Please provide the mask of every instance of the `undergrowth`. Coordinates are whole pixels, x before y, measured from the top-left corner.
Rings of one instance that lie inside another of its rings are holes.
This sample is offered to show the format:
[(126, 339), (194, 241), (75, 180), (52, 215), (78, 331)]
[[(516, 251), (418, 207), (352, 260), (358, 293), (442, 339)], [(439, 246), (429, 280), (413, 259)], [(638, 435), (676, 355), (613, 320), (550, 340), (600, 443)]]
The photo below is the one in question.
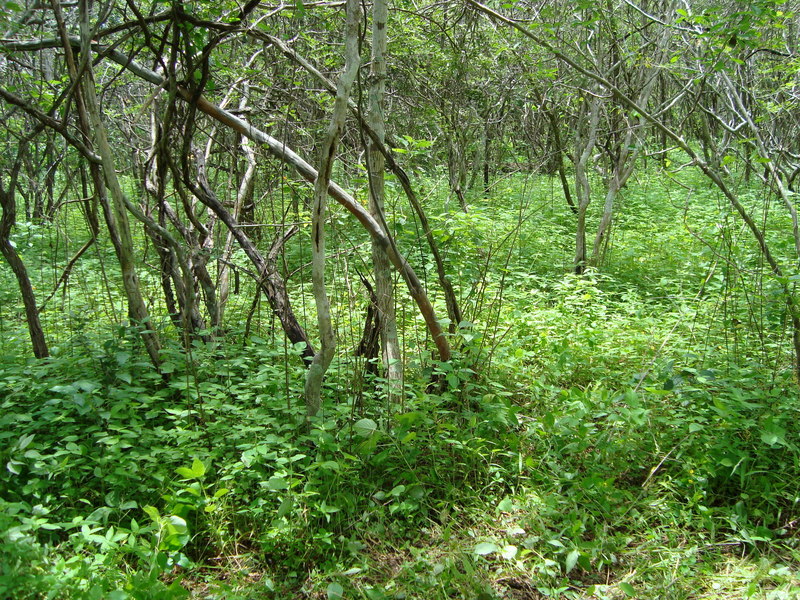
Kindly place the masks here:
[[(354, 397), (327, 406), (322, 416), (308, 423), (296, 402), (303, 375), (297, 357), (288, 382), (270, 344), (195, 346), (190, 363), (174, 348), (174, 369), (167, 381), (154, 373), (123, 333), (43, 362), (5, 362), (0, 373), (2, 460), (2, 596), (17, 598), (182, 598), (190, 588), (217, 598), (312, 596), (321, 588), (328, 597), (409, 598), (431, 593), (444, 597), (538, 597), (697, 597), (681, 583), (711, 575), (706, 560), (732, 551), (761, 565), (751, 596), (775, 582), (781, 590), (797, 589), (793, 571), (779, 570), (797, 559), (798, 408), (788, 380), (745, 369), (733, 373), (674, 364), (661, 366), (626, 386), (561, 387), (559, 359), (555, 357), (551, 380), (524, 379), (526, 390), (484, 379), (465, 345), (455, 371), (448, 365), (434, 390), (408, 382), (404, 401), (390, 414)], [(654, 592), (672, 576), (670, 596)], [(217, 367), (222, 352), (228, 368)]]
[[(131, 329), (112, 325), (119, 297), (100, 299), (86, 290), (102, 288), (89, 260), (73, 274), (81, 291), (42, 315), (49, 333), (57, 338), (52, 357), (35, 362), (22, 357), (22, 320), (1, 310), (0, 418), (0, 598), (84, 599), (425, 598), (718, 599), (798, 597), (800, 406), (787, 346), (785, 305), (773, 281), (748, 276), (759, 258), (746, 244), (732, 244), (724, 210), (705, 189), (675, 198), (655, 178), (630, 185), (603, 267), (569, 275), (571, 218), (552, 181), (542, 179), (498, 185), (492, 198), (471, 199), (470, 211), (432, 210), (431, 222), (457, 286), (465, 319), (451, 336), (456, 358), (444, 364), (431, 357), (409, 301), (398, 294), (399, 321), (407, 352), (403, 390), (392, 389), (351, 356), (363, 323), (363, 306), (349, 285), (332, 286), (342, 350), (326, 379), (322, 414), (307, 421), (302, 403), (304, 370), (299, 351), (277, 339), (268, 314), (254, 313), (252, 330), (233, 328), (209, 343), (196, 339), (184, 349), (165, 324), (161, 374), (154, 371)], [(430, 258), (419, 244), (412, 259), (430, 283), (437, 277)], [(406, 247), (418, 232), (412, 217), (391, 220)], [(294, 300), (313, 323), (313, 301), (294, 286)], [(21, 232), (31, 244), (46, 243), (45, 229), (32, 225)], [(0, 272), (0, 299), (9, 307), (8, 273)], [(46, 269), (33, 270), (37, 285), (48, 286)], [(300, 264), (308, 257), (295, 248), (286, 259)], [(437, 310), (444, 315), (443, 299), (433, 295)]]

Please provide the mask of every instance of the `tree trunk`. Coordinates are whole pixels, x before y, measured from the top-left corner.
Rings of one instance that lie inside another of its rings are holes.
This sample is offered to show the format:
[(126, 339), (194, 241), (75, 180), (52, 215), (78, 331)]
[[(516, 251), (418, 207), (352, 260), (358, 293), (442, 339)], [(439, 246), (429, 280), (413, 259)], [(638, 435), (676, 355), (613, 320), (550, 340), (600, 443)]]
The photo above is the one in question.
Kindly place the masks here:
[[(255, 178), (256, 163), (255, 154), (248, 138), (242, 134), (240, 146), (246, 158), (247, 164), (246, 169), (239, 186), (232, 214), (233, 219), (240, 221), (242, 207), (252, 198)], [(221, 258), (219, 262), (218, 280), (220, 324), (223, 320), (225, 307), (230, 293), (230, 269), (228, 264), (232, 255), (234, 240), (233, 233), (229, 231), (226, 236)], [(249, 97), (249, 84), (245, 82), (239, 107), (241, 111), (245, 108)]]
[(585, 271), (587, 258), (586, 239), (586, 215), (591, 199), (591, 192), (588, 172), (589, 170), (588, 163), (596, 144), (600, 110), (600, 99), (595, 95), (588, 103), (587, 114), (583, 113), (579, 116), (580, 121), (589, 120), (583, 127), (578, 127), (578, 133), (576, 137), (576, 154), (580, 152), (575, 161), (575, 180), (577, 204), (576, 249), (574, 263), (574, 272), (580, 275)]
[[(92, 74), (91, 45), (91, 34), (88, 23), (88, 8), (86, 0), (81, 0), (79, 5), (81, 18), (81, 39), (77, 42), (83, 53), (85, 68), (79, 76), (73, 52), (74, 40), (68, 35), (58, 0), (50, 0), (63, 46), (69, 75), (74, 87), (74, 96), (81, 130), (85, 140), (95, 140), (99, 147), (99, 156), (93, 154), (92, 147), (88, 147), (80, 140), (69, 140), (87, 156), (94, 155), (102, 168), (93, 159), (91, 169), (96, 191), (104, 210), (104, 215), (122, 272), (124, 288), (128, 302), (128, 313), (132, 321), (145, 328), (140, 335), (152, 362), (157, 367), (160, 363), (160, 344), (157, 334), (150, 329), (149, 316), (143, 299), (134, 265), (132, 243), (121, 190), (114, 168), (112, 154), (106, 138), (97, 102), (94, 80)], [(113, 208), (109, 205), (105, 196), (104, 176), (112, 192), (114, 203)], [(46, 116), (42, 115), (41, 122), (49, 122)]]
[(314, 188), (314, 197), (312, 209), (312, 282), (317, 312), (317, 318), (320, 336), (320, 349), (315, 355), (307, 372), (305, 386), (305, 399), (308, 416), (313, 416), (318, 412), (321, 405), (321, 387), (324, 376), (333, 358), (336, 342), (330, 314), (330, 304), (325, 288), (325, 223), (328, 188), (337, 146), (345, 123), (351, 87), (357, 75), (359, 63), (358, 44), (358, 35), (360, 10), (358, 0), (346, 0), (345, 66), (337, 87), (337, 93), (330, 124), (321, 150), (318, 174)]
[(278, 318), (287, 337), (294, 344), (303, 344), (304, 348), (301, 353), (305, 360), (310, 361), (315, 353), (310, 341), (293, 312), (283, 279), (277, 271), (273, 262), (264, 258), (256, 246), (213, 192), (205, 176), (202, 151), (196, 151), (197, 171), (197, 185), (188, 180), (188, 173), (184, 174), (186, 184), (204, 205), (210, 208), (226, 226), (234, 238), (256, 268), (259, 278), (259, 284), (266, 294), (274, 313)]
[[(397, 162), (389, 149), (365, 119), (355, 101), (350, 100), (349, 105), (350, 109), (360, 121), (362, 127), (374, 145), (382, 154), (390, 171), (397, 177), (413, 209), (418, 217), (435, 263), (438, 277), (444, 296), (450, 322), (449, 331), (454, 333), (462, 319), (456, 296), (452, 284), (447, 276), (443, 261), (426, 215), (405, 171)], [(248, 32), (274, 45), (285, 55), (295, 62), (321, 82), (328, 91), (335, 93), (335, 85), (310, 63), (282, 41), (261, 31), (252, 30)], [(423, 316), (427, 314), (426, 321), (442, 356), (444, 351), (449, 357), (449, 347), (445, 348), (446, 338), (437, 339), (437, 335), (432, 327), (431, 318), (435, 318), (427, 303), (419, 304)], [(408, 276), (389, 254), (389, 259), (403, 276), (412, 292), (412, 297), (417, 298), (417, 291), (413, 289)], [(399, 255), (390, 237), (388, 241), (395, 254)], [(466, 211), (467, 207), (463, 198), (461, 198), (462, 209)], [(388, 146), (398, 145), (389, 138)]]
[(158, 367), (160, 363), (160, 343), (157, 333), (153, 330), (148, 311), (141, 292), (138, 275), (136, 271), (132, 239), (123, 192), (115, 168), (112, 151), (107, 139), (96, 94), (91, 57), (91, 32), (89, 28), (88, 0), (80, 0), (81, 20), (81, 34), (83, 51), (87, 57), (85, 70), (82, 79), (81, 93), (88, 122), (89, 129), (84, 131), (89, 139), (93, 139), (101, 159), (103, 177), (111, 198), (110, 210), (106, 211), (106, 218), (109, 229), (114, 231), (118, 243), (115, 248), (122, 273), (123, 284), (128, 302), (129, 316), (136, 325), (143, 328), (141, 336), (148, 354), (153, 364)]
[(575, 60), (558, 50), (551, 44), (517, 22), (507, 18), (475, 0), (467, 0), (469, 4), (488, 15), (507, 24), (552, 53), (556, 57), (578, 72), (591, 79), (613, 95), (616, 100), (630, 110), (634, 111), (675, 143), (719, 190), (727, 199), (753, 236), (766, 263), (782, 289), (792, 323), (793, 347), (795, 355), (797, 380), (800, 384), (800, 305), (779, 262), (773, 254), (763, 231), (736, 194), (726, 183), (720, 171), (698, 154), (694, 147), (681, 135), (631, 98), (621, 89), (602, 75), (585, 68)]
[[(604, 247), (613, 217), (615, 200), (633, 172), (636, 162), (640, 156), (645, 142), (639, 134), (645, 127), (647, 122), (642, 115), (636, 115), (632, 123), (622, 116), (619, 121), (625, 121), (625, 134), (621, 141), (617, 142), (613, 161), (611, 177), (609, 178), (603, 212), (594, 241), (591, 261), (593, 265), (598, 266), (602, 263)], [(645, 62), (634, 74), (636, 81), (634, 88), (639, 90), (636, 101), (639, 106), (646, 106), (658, 80), (656, 68)], [(653, 53), (652, 64), (659, 65), (667, 58), (667, 49), (671, 33), (665, 29), (659, 34)], [(622, 129), (621, 125), (614, 129)], [(671, 9), (665, 9), (669, 14)]]
[[(362, 225), (376, 242), (385, 248), (390, 261), (404, 279), (412, 299), (417, 305), (439, 354), (440, 360), (447, 361), (451, 359), (451, 350), (429, 298), (413, 268), (395, 246), (394, 241), (359, 202), (334, 182), (329, 182), (328, 194), (348, 210)], [(271, 154), (292, 167), (306, 180), (313, 182), (317, 179), (317, 171), (283, 142), (254, 127), (242, 119), (208, 101), (203, 96), (197, 97), (185, 87), (177, 86), (177, 92), (183, 100), (193, 103), (204, 113), (261, 145)], [(79, 139), (69, 134), (60, 122), (51, 118), (25, 103), (9, 92), (0, 88), (0, 96), (54, 129), (93, 163), (99, 162), (99, 157)], [(155, 72), (142, 66), (118, 50), (97, 44), (105, 57), (124, 67), (134, 74), (155, 85), (164, 85), (165, 79)], [(6, 48), (18, 50), (40, 49), (44, 47), (52, 47), (52, 42), (48, 41), (24, 42), (3, 44)], [(79, 41), (73, 38), (67, 38), (65, 44), (71, 43), (79, 46)]]
[[(16, 221), (16, 212), (15, 189), (19, 166), (19, 159), (11, 172), (11, 180), (7, 190), (0, 179), (0, 207), (2, 211), (0, 218), (0, 251), (8, 263), (17, 280), (25, 311), (27, 324), (32, 344), (33, 353), (36, 358), (43, 358), (49, 356), (49, 352), (37, 309), (34, 291), (25, 266), (10, 238), (11, 229)], [(27, 142), (26, 141), (20, 146), (22, 152)]]
[[(368, 148), (369, 167), (370, 211), (373, 217), (385, 227), (384, 217), (384, 180), (385, 160), (379, 145), (385, 143), (384, 96), (385, 92), (388, 7), (386, 0), (373, 0), (372, 44), (369, 97), (368, 124), (376, 134), (378, 140), (370, 140)], [(373, 241), (372, 251), (375, 279), (376, 308), (379, 314), (378, 323), (381, 341), (381, 352), (384, 369), (389, 385), (389, 396), (396, 396), (398, 383), (402, 380), (403, 370), (399, 347), (394, 300), (394, 292), (389, 260), (385, 250)]]
[(634, 130), (632, 125), (626, 133), (619, 155), (613, 167), (612, 173), (608, 183), (603, 211), (594, 241), (591, 260), (591, 265), (598, 266), (602, 263), (603, 244), (612, 221), (615, 201), (620, 191), (632, 174), (636, 160), (641, 152), (639, 147), (631, 153), (629, 148), (634, 136)]
[(456, 133), (456, 138), (450, 139), (449, 144), (448, 159), (449, 181), (450, 188), (457, 198), (460, 206), (464, 212), (469, 212), (464, 193), (464, 188), (466, 184), (466, 162), (465, 151), (463, 147), (463, 140)]
[(564, 147), (560, 133), (560, 126), (555, 105), (552, 105), (545, 111), (547, 116), (552, 140), (552, 146), (553, 157), (552, 161), (559, 176), (566, 202), (573, 214), (578, 214), (578, 209), (573, 200), (564, 163), (564, 154), (566, 150)]

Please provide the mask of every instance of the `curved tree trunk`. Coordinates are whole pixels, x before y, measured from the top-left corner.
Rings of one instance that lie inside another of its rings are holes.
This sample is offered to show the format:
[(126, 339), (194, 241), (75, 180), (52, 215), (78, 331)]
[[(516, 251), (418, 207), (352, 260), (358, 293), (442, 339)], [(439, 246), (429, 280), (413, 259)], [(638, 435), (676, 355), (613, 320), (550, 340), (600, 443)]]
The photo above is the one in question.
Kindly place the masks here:
[(358, 37), (360, 8), (357, 0), (347, 0), (346, 7), (345, 58), (345, 66), (337, 87), (337, 93), (330, 124), (321, 151), (319, 173), (315, 182), (312, 212), (312, 282), (317, 312), (317, 316), (320, 338), (320, 349), (315, 355), (306, 375), (305, 390), (305, 399), (308, 416), (313, 416), (318, 412), (321, 405), (321, 387), (324, 376), (333, 358), (336, 342), (331, 320), (330, 305), (325, 288), (325, 224), (328, 187), (338, 142), (344, 127), (351, 88), (356, 78), (359, 66)]
[(160, 364), (160, 343), (157, 333), (153, 331), (148, 311), (142, 294), (134, 259), (133, 242), (125, 202), (124, 193), (118, 178), (111, 148), (108, 142), (104, 124), (102, 120), (91, 66), (90, 43), (91, 35), (88, 24), (88, 8), (86, 0), (82, 0), (80, 4), (81, 12), (81, 29), (84, 51), (89, 58), (82, 80), (82, 96), (93, 138), (102, 163), (102, 174), (111, 197), (110, 210), (105, 213), (109, 229), (115, 230), (118, 244), (115, 246), (122, 273), (123, 286), (127, 297), (130, 317), (136, 325), (144, 328), (141, 336), (149, 356), (155, 367)]
[[(73, 39), (69, 37), (61, 13), (61, 7), (57, 0), (52, 0), (51, 4), (62, 40), (70, 78), (74, 84), (74, 92), (80, 126), (86, 140), (93, 140), (97, 145), (100, 167), (94, 161), (91, 166), (95, 186), (103, 207), (106, 221), (122, 272), (123, 285), (128, 303), (128, 315), (134, 323), (145, 328), (140, 334), (152, 363), (157, 367), (160, 363), (160, 342), (157, 334), (152, 330), (148, 312), (140, 289), (133, 256), (133, 244), (124, 203), (123, 193), (116, 174), (111, 149), (108, 143), (100, 114), (92, 71), (91, 48), (91, 32), (89, 28), (89, 8), (86, 0), (79, 2), (81, 36), (77, 47), (82, 48), (86, 68), (79, 74), (73, 52)], [(111, 193), (112, 201), (110, 206), (105, 196), (106, 184)]]
[(759, 248), (761, 254), (783, 292), (792, 325), (793, 346), (797, 379), (800, 384), (800, 303), (789, 283), (783, 269), (773, 253), (765, 234), (753, 216), (742, 203), (738, 195), (727, 184), (719, 168), (705, 160), (685, 138), (669, 126), (658, 115), (647, 110), (601, 74), (583, 66), (547, 41), (519, 23), (508, 18), (475, 0), (467, 0), (469, 4), (487, 15), (512, 27), (547, 50), (555, 57), (580, 73), (594, 81), (611, 94), (622, 105), (640, 115), (659, 132), (674, 142), (679, 149), (686, 153), (696, 167), (720, 190), (751, 233)]
[[(358, 118), (363, 129), (376, 149), (383, 155), (387, 167), (398, 179), (410, 204), (418, 217), (436, 266), (437, 274), (444, 296), (450, 323), (450, 332), (454, 333), (462, 318), (453, 286), (446, 273), (443, 260), (425, 212), (411, 184), (410, 178), (403, 168), (397, 163), (391, 151), (361, 112), (358, 105), (352, 99), (349, 103), (350, 110)], [(272, 44), (288, 57), (316, 78), (330, 92), (335, 93), (335, 87), (331, 81), (310, 63), (282, 41), (259, 30), (251, 30), (249, 33)], [(389, 138), (389, 146), (397, 145)], [(425, 310), (420, 307), (424, 315)], [(403, 271), (395, 265), (398, 270)]]
[[(43, 358), (49, 356), (49, 351), (39, 317), (33, 287), (27, 273), (24, 263), (10, 240), (10, 231), (16, 221), (16, 204), (14, 192), (19, 165), (18, 161), (11, 173), (11, 181), (7, 189), (0, 179), (0, 207), (2, 211), (0, 218), (0, 252), (8, 263), (17, 280), (25, 311), (27, 324), (35, 358)], [(20, 145), (21, 149), (25, 147), (25, 143)]]
[(306, 361), (310, 361), (315, 353), (306, 333), (302, 328), (292, 310), (283, 279), (275, 268), (274, 261), (264, 258), (256, 246), (239, 225), (237, 221), (216, 196), (205, 176), (204, 155), (199, 149), (196, 153), (197, 169), (197, 185), (185, 179), (185, 182), (202, 203), (212, 210), (224, 224), (255, 267), (260, 278), (258, 283), (265, 293), (275, 314), (278, 318), (287, 337), (294, 344), (304, 344), (302, 355)]
[[(404, 256), (399, 252), (390, 236), (359, 202), (334, 182), (329, 182), (328, 193), (359, 221), (376, 243), (385, 249), (389, 260), (402, 276), (414, 301), (417, 305), (439, 354), (440, 360), (447, 361), (451, 359), (451, 349), (428, 296), (418, 277)], [(269, 153), (294, 168), (302, 177), (311, 182), (316, 181), (317, 171), (283, 142), (252, 126), (242, 119), (208, 101), (203, 96), (197, 97), (185, 87), (178, 86), (177, 91), (182, 100), (193, 103), (205, 114), (242, 134), (267, 149)], [(51, 118), (25, 103), (9, 92), (0, 88), (0, 95), (9, 102), (19, 106), (47, 126), (57, 131), (94, 164), (101, 160), (94, 151), (68, 133), (60, 122)], [(102, 52), (104, 57), (122, 66), (139, 77), (157, 86), (162, 86), (166, 82), (161, 75), (137, 63), (120, 51), (98, 44), (91, 44)], [(54, 40), (41, 40), (33, 42), (3, 43), (7, 49), (24, 50), (40, 49), (54, 46)], [(76, 38), (66, 38), (65, 44), (80, 47), (80, 41)]]

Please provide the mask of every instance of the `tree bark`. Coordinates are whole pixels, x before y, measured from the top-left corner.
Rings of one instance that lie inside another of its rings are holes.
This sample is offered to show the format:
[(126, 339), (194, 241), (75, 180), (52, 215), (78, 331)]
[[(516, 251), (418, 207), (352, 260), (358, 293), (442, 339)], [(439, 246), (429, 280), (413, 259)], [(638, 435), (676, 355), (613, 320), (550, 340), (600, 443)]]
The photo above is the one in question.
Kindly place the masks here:
[(327, 204), (328, 188), (338, 142), (344, 127), (347, 113), (347, 106), (351, 88), (357, 76), (359, 64), (358, 37), (360, 8), (357, 0), (347, 0), (346, 6), (345, 47), (345, 67), (338, 83), (336, 97), (330, 123), (325, 140), (321, 148), (319, 172), (315, 182), (312, 210), (312, 283), (317, 311), (317, 319), (320, 337), (320, 349), (315, 355), (306, 375), (305, 388), (305, 399), (308, 416), (313, 416), (319, 411), (321, 404), (321, 387), (324, 376), (333, 358), (336, 341), (330, 311), (330, 304), (325, 287), (325, 224)]
[(783, 291), (792, 324), (793, 343), (795, 355), (797, 380), (800, 384), (800, 307), (793, 291), (789, 286), (788, 281), (780, 264), (773, 253), (762, 230), (735, 193), (726, 183), (719, 170), (701, 157), (695, 149), (677, 132), (644, 107), (641, 106), (621, 89), (602, 75), (583, 66), (569, 56), (557, 49), (545, 39), (537, 35), (519, 23), (506, 17), (475, 0), (467, 0), (468, 3), (485, 14), (512, 27), (550, 52), (554, 56), (578, 72), (591, 79), (610, 92), (619, 103), (639, 114), (659, 131), (670, 139), (690, 158), (692, 162), (720, 191), (727, 199), (753, 236), (763, 257)]
[(545, 109), (553, 142), (553, 146), (552, 150), (555, 155), (553, 160), (556, 166), (565, 198), (566, 202), (573, 214), (578, 214), (578, 209), (572, 198), (571, 192), (564, 163), (564, 154), (565, 150), (560, 133), (560, 126), (555, 105), (551, 105), (549, 108)]
[[(121, 189), (117, 180), (110, 148), (108, 144), (100, 115), (92, 73), (91, 36), (87, 1), (83, 0), (79, 3), (81, 37), (77, 39), (69, 36), (63, 18), (59, 1), (52, 0), (51, 4), (58, 28), (75, 99), (80, 127), (85, 143), (66, 134), (62, 124), (32, 107), (22, 108), (42, 123), (56, 130), (90, 160), (92, 175), (97, 193), (104, 210), (104, 215), (122, 272), (123, 284), (128, 303), (128, 314), (132, 321), (145, 328), (140, 334), (151, 361), (157, 368), (160, 363), (160, 343), (156, 332), (150, 329), (149, 316), (141, 293), (133, 259), (132, 241), (123, 202)], [(83, 67), (79, 73), (73, 52), (73, 46), (83, 50)], [(104, 177), (107, 181), (113, 197), (113, 207), (106, 201)], [(99, 153), (95, 154), (88, 141), (93, 139), (100, 146)], [(3, 93), (6, 99), (20, 105), (14, 95)]]
[[(368, 147), (370, 200), (370, 212), (377, 222), (381, 222), (385, 213), (385, 187), (384, 183), (385, 160), (380, 147), (385, 141), (384, 97), (385, 93), (388, 9), (386, 0), (374, 0), (373, 5), (371, 64), (370, 72), (369, 107), (366, 120), (376, 135), (377, 140), (370, 140)], [(397, 387), (403, 376), (403, 369), (399, 346), (394, 299), (394, 292), (389, 260), (385, 250), (378, 244), (373, 242), (372, 251), (375, 279), (376, 308), (379, 315), (377, 322), (380, 330), (382, 362), (389, 385), (388, 392), (392, 398), (398, 394)]]
[(203, 161), (205, 156), (199, 149), (195, 154), (197, 165), (197, 184), (185, 181), (201, 202), (211, 209), (226, 226), (257, 270), (259, 277), (259, 284), (266, 294), (274, 313), (278, 318), (287, 337), (294, 344), (304, 344), (301, 354), (306, 361), (310, 361), (315, 353), (308, 336), (299, 323), (291, 307), (283, 279), (277, 271), (274, 262), (265, 259), (251, 239), (247, 236), (236, 220), (217, 197), (206, 178)]
[[(449, 331), (453, 334), (462, 320), (461, 313), (453, 287), (446, 273), (443, 260), (425, 212), (412, 186), (408, 175), (395, 159), (391, 151), (378, 135), (361, 112), (356, 102), (351, 100), (349, 104), (350, 109), (359, 120), (363, 130), (383, 156), (387, 167), (398, 179), (410, 204), (418, 217), (436, 266), (437, 274), (443, 293), (450, 322)], [(250, 33), (259, 39), (263, 39), (276, 47), (286, 56), (295, 62), (321, 82), (328, 91), (335, 94), (336, 90), (334, 84), (309, 62), (298, 54), (281, 40), (258, 30), (251, 30)], [(397, 145), (389, 138), (389, 146)], [(389, 243), (394, 247), (393, 241), (389, 238)], [(424, 316), (426, 310), (420, 307)], [(466, 203), (461, 207), (466, 211)], [(389, 256), (390, 262), (394, 260)], [(396, 254), (398, 249), (394, 248)], [(440, 346), (440, 357), (442, 351)]]
[[(33, 353), (36, 358), (44, 358), (49, 356), (49, 351), (39, 317), (34, 291), (24, 263), (10, 239), (10, 232), (16, 221), (16, 206), (15, 193), (16, 181), (20, 165), (19, 156), (10, 173), (10, 182), (7, 189), (0, 179), (0, 207), (2, 211), (0, 218), (0, 251), (8, 263), (17, 280), (25, 311), (27, 325), (32, 345)], [(20, 146), (22, 152), (28, 141), (24, 141)]]
[[(141, 292), (138, 275), (136, 271), (132, 239), (123, 192), (117, 175), (111, 148), (108, 142), (97, 99), (92, 67), (91, 46), (91, 31), (89, 27), (89, 13), (88, 0), (79, 1), (82, 50), (86, 60), (84, 73), (79, 76), (73, 60), (71, 70), (80, 86), (80, 94), (86, 119), (82, 119), (85, 133), (88, 139), (93, 139), (101, 160), (102, 175), (112, 200), (110, 210), (106, 211), (106, 218), (109, 229), (114, 231), (118, 242), (115, 247), (122, 274), (123, 285), (128, 302), (129, 316), (137, 326), (142, 327), (141, 336), (150, 359), (157, 368), (160, 364), (160, 341), (157, 334), (152, 328), (148, 311)], [(65, 50), (71, 50), (69, 40), (65, 40)]]
[[(450, 346), (424, 288), (412, 267), (396, 247), (393, 240), (361, 204), (334, 182), (328, 184), (328, 194), (349, 211), (362, 225), (379, 245), (385, 248), (390, 261), (404, 279), (410, 295), (418, 307), (442, 361), (448, 361), (451, 357)], [(177, 92), (183, 100), (194, 103), (202, 112), (263, 146), (269, 153), (292, 167), (306, 180), (313, 183), (317, 177), (317, 171), (283, 142), (252, 126), (244, 120), (217, 106), (201, 96), (197, 97), (187, 88), (178, 85)], [(70, 136), (59, 122), (27, 105), (14, 95), (0, 88), (0, 96), (10, 102), (24, 107), (26, 111), (56, 130), (91, 161), (99, 162), (99, 157), (79, 140)], [(157, 86), (164, 86), (165, 80), (161, 75), (137, 63), (120, 51), (97, 44), (92, 44), (102, 51), (103, 56), (124, 67), (132, 73)], [(39, 40), (34, 42), (2, 42), (3, 47), (16, 50), (42, 49), (55, 46), (55, 40)], [(79, 47), (81, 42), (74, 38), (68, 38), (70, 42)]]
[(575, 164), (575, 180), (577, 204), (576, 245), (574, 264), (574, 270), (576, 274), (584, 274), (587, 260), (586, 235), (586, 215), (591, 199), (591, 193), (588, 163), (596, 144), (600, 110), (600, 99), (594, 94), (590, 99), (586, 99), (583, 104), (587, 104), (586, 113), (582, 113), (579, 118), (581, 122), (586, 121), (585, 125), (578, 127), (575, 146), (576, 155)]
[[(256, 163), (255, 154), (248, 138), (242, 134), (240, 144), (241, 149), (245, 156), (247, 165), (239, 186), (232, 214), (233, 220), (240, 221), (242, 208), (252, 197), (255, 179)], [(230, 270), (228, 265), (233, 251), (234, 237), (230, 230), (226, 236), (221, 258), (219, 262), (218, 280), (220, 323), (224, 317), (224, 312), (230, 292)], [(249, 98), (249, 84), (245, 82), (239, 107), (241, 111), (245, 108)]]

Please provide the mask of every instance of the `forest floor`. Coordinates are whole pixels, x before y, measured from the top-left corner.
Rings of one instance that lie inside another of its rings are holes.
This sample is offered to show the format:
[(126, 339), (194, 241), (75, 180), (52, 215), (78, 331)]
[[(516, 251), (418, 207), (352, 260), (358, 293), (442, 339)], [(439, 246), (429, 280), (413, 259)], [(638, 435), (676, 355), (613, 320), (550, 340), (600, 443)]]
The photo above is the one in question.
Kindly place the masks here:
[[(785, 324), (785, 305), (769, 280), (750, 277), (756, 256), (746, 244), (725, 246), (726, 261), (706, 242), (718, 234), (726, 209), (706, 192), (693, 209), (693, 222), (664, 186), (645, 180), (630, 188), (605, 266), (579, 277), (568, 273), (572, 240), (567, 209), (553, 200), (554, 182), (544, 179), (498, 190), (498, 200), (476, 202), (466, 214), (445, 205), (432, 219), (467, 316), (452, 339), (456, 358), (444, 364), (432, 357), (409, 300), (399, 295), (398, 306), (406, 353), (406, 382), (394, 398), (352, 353), (362, 329), (363, 299), (345, 284), (331, 287), (341, 351), (326, 380), (323, 412), (308, 422), (302, 404), (304, 365), (276, 331), (268, 311), (257, 312), (246, 336), (243, 323), (209, 344), (196, 340), (187, 351), (165, 325), (162, 374), (153, 371), (134, 330), (115, 322), (120, 298), (99, 298), (101, 259), (89, 257), (75, 267), (70, 294), (44, 316), (53, 356), (40, 362), (26, 357), (26, 335), (10, 274), (0, 268), (0, 516), (0, 598), (253, 600), (257, 598), (383, 599), (506, 598), (709, 600), (800, 598), (800, 406)], [(19, 228), (19, 246), (41, 250), (29, 259), (39, 287), (51, 286), (47, 257), (54, 233), (33, 225)], [(334, 270), (344, 274), (359, 248), (341, 234)], [(242, 294), (232, 299), (228, 314), (245, 313), (253, 302), (244, 282)], [(398, 232), (399, 243), (412, 247), (417, 231), (410, 220)], [(301, 319), (313, 323), (313, 311), (304, 307)], [(296, 296), (297, 306), (313, 306), (311, 299)]]

